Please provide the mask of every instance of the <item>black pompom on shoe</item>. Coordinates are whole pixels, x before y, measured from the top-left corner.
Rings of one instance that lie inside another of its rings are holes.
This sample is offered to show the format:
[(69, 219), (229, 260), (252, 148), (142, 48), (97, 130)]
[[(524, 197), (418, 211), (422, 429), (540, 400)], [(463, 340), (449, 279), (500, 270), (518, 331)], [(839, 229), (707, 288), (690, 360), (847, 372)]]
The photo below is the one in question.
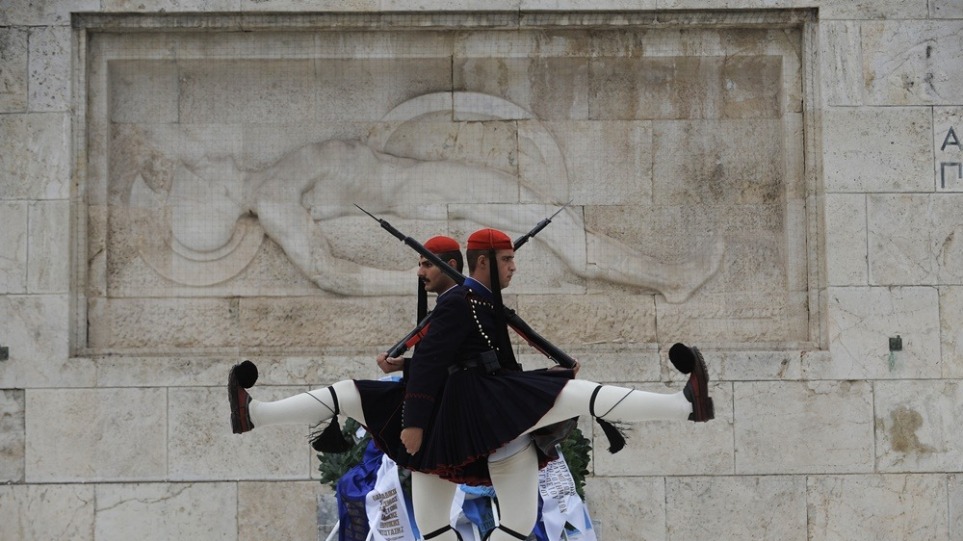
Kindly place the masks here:
[(684, 374), (690, 374), (695, 366), (696, 356), (692, 349), (681, 343), (676, 343), (669, 349), (669, 358), (674, 367), (680, 372)]
[(249, 360), (245, 360), (234, 367), (235, 375), (238, 384), (243, 388), (248, 389), (254, 386), (259, 376), (257, 366)]

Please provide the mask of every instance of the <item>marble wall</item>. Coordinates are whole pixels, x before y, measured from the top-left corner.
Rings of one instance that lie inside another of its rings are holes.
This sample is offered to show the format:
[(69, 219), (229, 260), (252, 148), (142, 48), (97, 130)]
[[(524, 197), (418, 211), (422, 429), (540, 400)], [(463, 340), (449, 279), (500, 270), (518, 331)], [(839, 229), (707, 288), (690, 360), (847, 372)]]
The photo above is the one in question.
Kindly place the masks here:
[[(273, 427), (240, 438), (230, 433), (223, 381), (238, 358), (254, 358), (262, 368), (260, 396), (273, 399), (342, 378), (378, 376), (372, 355), (402, 335), (414, 318), (413, 254), (352, 206), (359, 203), (419, 239), (444, 231), (463, 239), (474, 227), (492, 225), (519, 235), (567, 201), (572, 203), (519, 256), (520, 275), (506, 296), (531, 325), (584, 362), (583, 377), (659, 391), (677, 388), (680, 378), (666, 367), (667, 346), (680, 339), (703, 347), (709, 362), (718, 419), (705, 425), (633, 424), (625, 452), (594, 454), (587, 498), (602, 539), (950, 540), (963, 538), (960, 414), (963, 355), (959, 192), (963, 191), (963, 69), (960, 64), (963, 9), (954, 0), (769, 2), (609, 1), (422, 2), (362, 1), (306, 7), (286, 0), (134, 3), (118, 0), (3, 2), (0, 19), (0, 343), (10, 354), (0, 362), (0, 539), (212, 539), (315, 538), (319, 511), (331, 501), (301, 427)], [(519, 346), (527, 367), (545, 363), (533, 350)]]

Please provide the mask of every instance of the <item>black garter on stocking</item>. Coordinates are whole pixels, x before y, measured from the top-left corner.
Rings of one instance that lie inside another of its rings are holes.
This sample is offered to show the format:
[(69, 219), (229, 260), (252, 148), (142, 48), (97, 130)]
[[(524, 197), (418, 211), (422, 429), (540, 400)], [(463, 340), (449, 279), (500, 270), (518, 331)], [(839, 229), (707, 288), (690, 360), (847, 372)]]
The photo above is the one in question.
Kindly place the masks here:
[(602, 387), (600, 384), (593, 392), (590, 401), (590, 413), (595, 420), (599, 425), (606, 437), (609, 443), (608, 451), (613, 454), (624, 448), (626, 441), (619, 429), (614, 425), (595, 415), (595, 401), (598, 394)]
[(346, 439), (343, 434), (338, 418), (338, 415), (340, 411), (338, 399), (333, 387), (328, 387), (332, 397), (334, 405), (333, 415), (331, 421), (325, 429), (310, 434), (312, 448), (319, 452), (328, 453), (343, 453), (348, 451), (353, 448), (354, 444)]
[(447, 525), (442, 527), (427, 534), (423, 535), (423, 540), (427, 541), (442, 534), (451, 529), (455, 534), (458, 540), (462, 541), (463, 539), (457, 531), (453, 529), (450, 525)]

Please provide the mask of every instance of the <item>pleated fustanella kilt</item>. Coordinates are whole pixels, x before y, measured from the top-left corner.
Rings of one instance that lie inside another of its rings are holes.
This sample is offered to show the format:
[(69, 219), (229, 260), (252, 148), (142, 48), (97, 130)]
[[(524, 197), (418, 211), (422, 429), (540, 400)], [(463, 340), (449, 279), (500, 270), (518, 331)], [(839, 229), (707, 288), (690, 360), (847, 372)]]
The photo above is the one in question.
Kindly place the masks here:
[[(436, 401), (432, 426), (426, 429), (421, 450), (413, 456), (406, 452), (400, 441), (405, 388), (403, 383), (362, 380), (354, 381), (360, 393), (367, 428), (378, 447), (401, 466), (417, 471), (437, 475), (453, 482), (480, 485), (491, 485), (487, 462), (488, 455), (525, 432), (543, 417), (553, 406), (560, 392), (573, 376), (572, 370), (502, 371), (489, 375), (476, 369), (457, 371), (448, 378), (442, 396)], [(540, 450), (540, 467), (553, 457)], [(567, 423), (569, 430), (575, 423)]]

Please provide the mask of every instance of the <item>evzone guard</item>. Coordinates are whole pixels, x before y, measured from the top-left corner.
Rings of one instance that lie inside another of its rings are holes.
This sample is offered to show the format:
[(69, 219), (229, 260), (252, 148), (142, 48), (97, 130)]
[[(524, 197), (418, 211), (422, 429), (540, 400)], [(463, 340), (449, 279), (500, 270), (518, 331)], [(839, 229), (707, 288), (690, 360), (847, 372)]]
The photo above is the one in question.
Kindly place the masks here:
[[(557, 428), (584, 414), (600, 421), (615, 451), (624, 443), (607, 421), (689, 420), (703, 423), (715, 417), (705, 363), (698, 349), (675, 343), (668, 353), (673, 366), (690, 377), (682, 390), (676, 393), (654, 393), (574, 379), (576, 362), (570, 368), (522, 371), (514, 358), (508, 338), (506, 321), (517, 329), (520, 318), (501, 304), (501, 289), (508, 286), (515, 271), (513, 242), (505, 233), (492, 229), (477, 230), (468, 239), (466, 256), (470, 277), (464, 278), (436, 253), (457, 252), (457, 242), (438, 236), (422, 246), (379, 220), (384, 227), (418, 251), (422, 259), (439, 268), (450, 281), (436, 279), (425, 286), (439, 294), (430, 323), (407, 366), (403, 382), (347, 380), (274, 402), (255, 401), (246, 390), (256, 383), (258, 369), (248, 360), (232, 368), (228, 382), (232, 424), (235, 434), (274, 424), (306, 424), (315, 427), (342, 414), (363, 424), (381, 449), (401, 466), (411, 470), (415, 518), (426, 540), (453, 541), (459, 538), (449, 525), (448, 509), (458, 483), (493, 485), (503, 511), (498, 528), (490, 534), (490, 541), (526, 539), (537, 519), (537, 469), (553, 456), (552, 438), (543, 446), (533, 444), (532, 434)], [(555, 359), (566, 356), (520, 322), (528, 341)], [(316, 446), (331, 448), (341, 432), (334, 422), (316, 439)]]

